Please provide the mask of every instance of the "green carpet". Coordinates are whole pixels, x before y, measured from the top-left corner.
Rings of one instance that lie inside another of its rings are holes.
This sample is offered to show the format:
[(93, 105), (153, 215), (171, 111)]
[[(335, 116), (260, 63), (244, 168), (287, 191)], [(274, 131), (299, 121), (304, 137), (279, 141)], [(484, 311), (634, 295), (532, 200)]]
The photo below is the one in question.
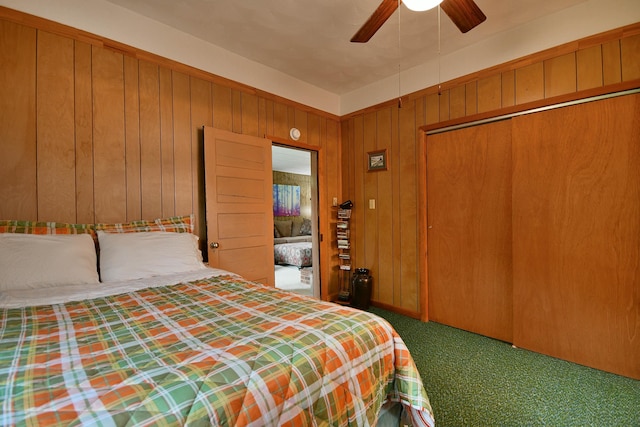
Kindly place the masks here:
[(437, 427), (482, 426), (614, 426), (626, 427), (640, 426), (640, 381), (630, 379), (513, 347), (509, 344), (433, 322), (424, 323), (411, 318), (372, 307), (370, 311), (388, 320), (401, 336), (410, 350), (418, 367), (433, 408)]

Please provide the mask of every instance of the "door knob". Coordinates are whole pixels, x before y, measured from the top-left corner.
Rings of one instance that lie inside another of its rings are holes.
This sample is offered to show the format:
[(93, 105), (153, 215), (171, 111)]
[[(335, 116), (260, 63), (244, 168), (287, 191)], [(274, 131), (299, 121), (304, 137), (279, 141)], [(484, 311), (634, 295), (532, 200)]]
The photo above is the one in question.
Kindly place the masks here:
[(213, 249), (217, 249), (219, 247), (219, 243), (217, 242), (212, 242), (210, 245), (211, 248)]

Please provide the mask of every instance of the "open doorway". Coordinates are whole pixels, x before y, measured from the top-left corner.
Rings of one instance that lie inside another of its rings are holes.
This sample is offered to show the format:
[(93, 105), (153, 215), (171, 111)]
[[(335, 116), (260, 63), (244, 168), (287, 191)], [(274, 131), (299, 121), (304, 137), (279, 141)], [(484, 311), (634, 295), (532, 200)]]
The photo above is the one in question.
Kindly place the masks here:
[(272, 163), (274, 191), (274, 244), (275, 284), (276, 288), (315, 297), (320, 299), (318, 217), (317, 151), (274, 144), (272, 148)]

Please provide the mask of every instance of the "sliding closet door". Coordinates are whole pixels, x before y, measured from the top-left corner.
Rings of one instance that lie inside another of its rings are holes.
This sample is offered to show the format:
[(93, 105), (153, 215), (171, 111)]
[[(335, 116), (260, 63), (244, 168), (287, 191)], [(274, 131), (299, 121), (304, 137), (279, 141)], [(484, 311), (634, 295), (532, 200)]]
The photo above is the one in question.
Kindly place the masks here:
[(608, 371), (640, 379), (640, 95), (630, 95), (520, 117), (513, 119), (513, 223), (514, 345)]
[(511, 125), (509, 120), (500, 122), (427, 136), (427, 176), (428, 228), (427, 239), (429, 318), (434, 321), (507, 341), (512, 340), (512, 275), (511, 252)]

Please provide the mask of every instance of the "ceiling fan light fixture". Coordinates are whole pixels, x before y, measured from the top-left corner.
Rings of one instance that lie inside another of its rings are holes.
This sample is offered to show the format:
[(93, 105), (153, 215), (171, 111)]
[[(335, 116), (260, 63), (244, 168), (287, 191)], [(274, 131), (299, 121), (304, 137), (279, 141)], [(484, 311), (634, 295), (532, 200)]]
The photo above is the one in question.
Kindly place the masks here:
[(426, 11), (434, 8), (440, 4), (444, 0), (402, 0), (402, 3), (409, 9), (413, 11)]

